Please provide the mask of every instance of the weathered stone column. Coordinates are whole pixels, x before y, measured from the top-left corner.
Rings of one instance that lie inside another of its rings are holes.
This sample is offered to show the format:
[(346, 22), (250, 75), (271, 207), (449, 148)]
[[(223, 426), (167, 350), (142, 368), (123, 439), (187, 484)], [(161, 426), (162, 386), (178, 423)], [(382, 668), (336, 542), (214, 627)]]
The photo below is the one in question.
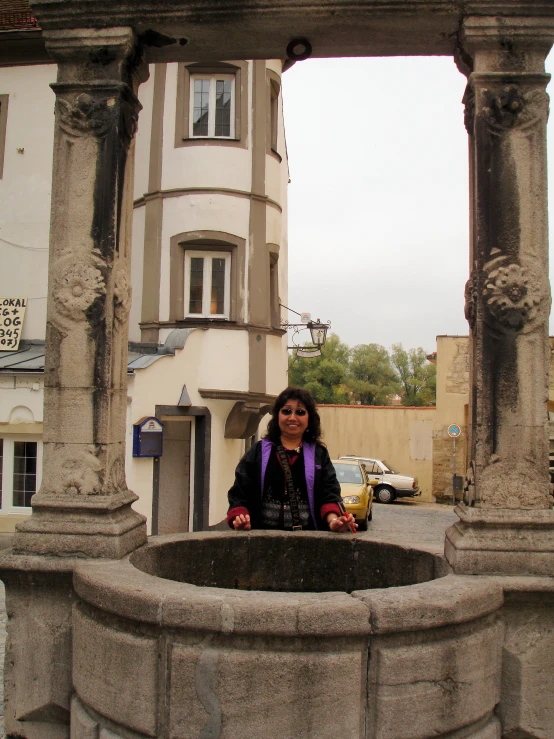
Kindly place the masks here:
[(140, 61), (133, 31), (127, 28), (44, 31), (47, 49), (58, 64), (58, 78), (54, 86), (56, 105), (47, 321), (43, 474), (41, 490), (32, 498), (33, 516), (18, 526), (14, 541), (14, 552), (120, 558), (146, 540), (145, 519), (130, 508), (136, 497), (127, 487), (125, 479), (125, 438), (128, 313), (131, 299), (130, 276), (130, 230), (133, 158), (130, 154), (140, 106), (136, 94)]
[(447, 532), (446, 555), (457, 573), (554, 574), (554, 516), (548, 469), (548, 321), (549, 311), (546, 134), (548, 107), (544, 62), (554, 39), (554, 20), (547, 18), (469, 18), (463, 24), (461, 56), (470, 70), (465, 98), (466, 124), (470, 139), (470, 168), (472, 231), (470, 278), (466, 287), (466, 314), (471, 328), (470, 465), (463, 502), (456, 510), (461, 520)]

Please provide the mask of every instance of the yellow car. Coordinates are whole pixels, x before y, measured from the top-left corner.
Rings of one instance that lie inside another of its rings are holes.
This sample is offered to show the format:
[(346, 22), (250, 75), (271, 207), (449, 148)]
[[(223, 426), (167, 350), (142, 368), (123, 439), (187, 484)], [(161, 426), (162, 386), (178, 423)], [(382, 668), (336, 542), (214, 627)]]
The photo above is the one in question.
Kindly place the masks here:
[(368, 521), (372, 521), (373, 488), (369, 483), (365, 470), (357, 460), (331, 460), (341, 487), (341, 494), (346, 511), (355, 516), (359, 531), (367, 531)]

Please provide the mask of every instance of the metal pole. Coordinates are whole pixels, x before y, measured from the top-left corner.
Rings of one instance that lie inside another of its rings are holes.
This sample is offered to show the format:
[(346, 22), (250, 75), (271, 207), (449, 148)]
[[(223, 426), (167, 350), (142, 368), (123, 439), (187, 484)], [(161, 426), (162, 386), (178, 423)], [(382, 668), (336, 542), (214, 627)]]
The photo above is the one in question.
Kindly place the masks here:
[(452, 488), (453, 486), (452, 495), (452, 504), (456, 506), (456, 492), (455, 488), (456, 470), (456, 437), (453, 437), (453, 467)]

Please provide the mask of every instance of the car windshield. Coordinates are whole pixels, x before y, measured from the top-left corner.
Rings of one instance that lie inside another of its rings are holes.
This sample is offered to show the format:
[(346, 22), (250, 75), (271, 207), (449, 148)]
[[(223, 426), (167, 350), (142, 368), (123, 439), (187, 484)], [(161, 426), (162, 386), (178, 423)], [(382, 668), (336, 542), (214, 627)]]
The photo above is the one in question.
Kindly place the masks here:
[(394, 471), (388, 464), (385, 460), (382, 460), (382, 464), (385, 473), (396, 474)]
[(361, 470), (357, 465), (353, 465), (334, 463), (334, 467), (336, 472), (339, 483), (345, 483), (362, 484), (363, 482)]

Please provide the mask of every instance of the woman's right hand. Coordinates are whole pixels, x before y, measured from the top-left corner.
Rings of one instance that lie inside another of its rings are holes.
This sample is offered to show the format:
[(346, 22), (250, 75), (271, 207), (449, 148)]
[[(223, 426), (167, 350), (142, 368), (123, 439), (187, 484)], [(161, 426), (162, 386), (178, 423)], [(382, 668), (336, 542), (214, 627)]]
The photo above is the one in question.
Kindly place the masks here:
[(233, 526), (235, 530), (251, 530), (250, 516), (247, 514), (238, 514), (233, 521)]

